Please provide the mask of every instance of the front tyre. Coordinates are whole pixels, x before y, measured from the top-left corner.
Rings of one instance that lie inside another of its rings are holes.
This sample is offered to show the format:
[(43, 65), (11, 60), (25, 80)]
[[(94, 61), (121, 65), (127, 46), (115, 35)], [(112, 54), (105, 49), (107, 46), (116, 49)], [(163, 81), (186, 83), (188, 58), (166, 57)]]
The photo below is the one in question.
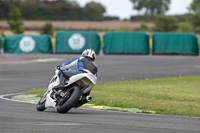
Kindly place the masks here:
[(45, 104), (46, 100), (46, 96), (43, 96), (40, 100), (36, 106), (37, 111), (44, 111), (46, 109)]
[(82, 93), (81, 94), (81, 89), (79, 87), (75, 86), (74, 88), (73, 86), (73, 91), (70, 97), (69, 98), (64, 104), (60, 105), (57, 106), (57, 112), (62, 113), (67, 113), (78, 101)]

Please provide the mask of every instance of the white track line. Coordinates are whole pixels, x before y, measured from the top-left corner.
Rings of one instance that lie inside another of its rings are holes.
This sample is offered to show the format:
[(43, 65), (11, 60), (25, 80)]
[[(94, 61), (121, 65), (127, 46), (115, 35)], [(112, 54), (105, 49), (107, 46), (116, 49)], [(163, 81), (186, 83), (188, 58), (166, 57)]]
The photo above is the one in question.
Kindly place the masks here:
[[(33, 104), (37, 104), (35, 103), (34, 103), (23, 101), (16, 100), (8, 98), (4, 98), (7, 96), (11, 96), (20, 95), (24, 93), (12, 93), (14, 94), (10, 94), (0, 95), (0, 99), (6, 100), (9, 101), (17, 102), (24, 103)], [(111, 112), (124, 113), (132, 113), (130, 112), (122, 112), (118, 111), (106, 110), (90, 109), (91, 108), (80, 108), (78, 109), (89, 110), (96, 111), (107, 112)]]
[(7, 96), (11, 96), (23, 94), (21, 93), (12, 93), (14, 94), (10, 94), (0, 95), (0, 99), (1, 99), (9, 101), (19, 102), (24, 103), (35, 104), (37, 103), (31, 103), (29, 102), (16, 100), (8, 98), (4, 98)]
[[(140, 113), (126, 112), (117, 111), (107, 110), (100, 110), (96, 109), (84, 108), (80, 108), (78, 109), (89, 110), (96, 111), (109, 112), (122, 113), (120, 114), (126, 113), (131, 114), (144, 115), (159, 116), (165, 116), (166, 118), (166, 116), (170, 117), (185, 118), (199, 119), (199, 117), (194, 117), (180, 116), (175, 116), (171, 115), (173, 116), (168, 115), (156, 114), (152, 114)], [(28, 102), (16, 100), (8, 98), (5, 98), (6, 96), (19, 95), (23, 93), (12, 93), (14, 94), (10, 94), (0, 95), (0, 99), (7, 100), (7, 101), (11, 101), (23, 103), (33, 104), (37, 104), (35, 103)]]

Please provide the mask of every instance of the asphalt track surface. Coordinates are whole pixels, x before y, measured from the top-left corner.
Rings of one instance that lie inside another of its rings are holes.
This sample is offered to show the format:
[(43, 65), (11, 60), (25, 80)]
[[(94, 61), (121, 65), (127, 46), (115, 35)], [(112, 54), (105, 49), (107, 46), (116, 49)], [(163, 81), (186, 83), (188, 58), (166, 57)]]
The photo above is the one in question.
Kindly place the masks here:
[[(49, 109), (43, 112), (37, 112), (34, 104), (16, 102), (0, 99), (0, 132), (27, 133), (48, 133), (99, 133), (173, 133), (200, 133), (200, 118), (183, 117), (146, 114), (127, 113), (111, 111), (101, 111), (85, 109), (72, 109), (68, 114), (58, 114), (55, 109)], [(97, 58), (96, 63), (99, 69), (98, 78), (98, 83), (103, 83), (115, 81), (134, 80), (168, 77), (177, 77), (193, 75), (200, 75), (200, 57), (186, 56), (145, 56), (123, 55), (118, 56), (114, 55), (110, 56), (100, 55)], [(24, 92), (36, 88), (46, 88), (50, 79), (54, 73), (54, 67), (65, 61), (76, 57), (79, 55), (20, 55), (0, 54), (0, 95)], [(63, 59), (63, 61), (39, 62), (35, 60), (40, 58), (54, 58)]]

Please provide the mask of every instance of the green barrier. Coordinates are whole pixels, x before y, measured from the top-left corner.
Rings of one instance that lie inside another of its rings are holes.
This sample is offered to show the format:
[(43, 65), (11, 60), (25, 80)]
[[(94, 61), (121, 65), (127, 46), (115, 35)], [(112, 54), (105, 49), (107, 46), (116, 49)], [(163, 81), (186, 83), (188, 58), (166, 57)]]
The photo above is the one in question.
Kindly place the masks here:
[(189, 33), (161, 33), (157, 32), (159, 33), (154, 33), (153, 38), (153, 54), (184, 54), (195, 55), (199, 55), (198, 42), (198, 40), (195, 34)]
[(12, 36), (8, 36), (5, 38), (5, 42), (4, 51), (6, 53), (20, 53), (24, 54), (41, 53), (52, 53), (52, 46), (51, 39), (49, 35), (42, 35), (38, 36), (34, 35), (16, 35)]
[(64, 31), (60, 31), (56, 33), (56, 48), (55, 53), (82, 53), (84, 49), (90, 48), (94, 49), (97, 54), (99, 53), (100, 49), (100, 37), (97, 32), (84, 32)]
[(149, 53), (149, 36), (147, 33), (139, 32), (108, 32), (103, 36), (104, 46), (104, 51), (103, 49), (104, 54), (141, 54), (148, 55)]
[(2, 43), (2, 36), (0, 34), (0, 52), (1, 54), (1, 49), (2, 45), (1, 47)]

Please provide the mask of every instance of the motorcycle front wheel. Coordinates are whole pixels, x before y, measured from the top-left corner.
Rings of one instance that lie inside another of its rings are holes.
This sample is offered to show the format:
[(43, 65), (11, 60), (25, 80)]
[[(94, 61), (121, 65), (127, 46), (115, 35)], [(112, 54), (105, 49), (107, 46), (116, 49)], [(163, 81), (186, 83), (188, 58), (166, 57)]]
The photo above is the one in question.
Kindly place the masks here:
[(37, 111), (44, 111), (46, 109), (45, 104), (46, 100), (46, 96), (43, 96), (40, 100), (36, 106)]
[(73, 91), (69, 98), (68, 98), (66, 102), (60, 105), (58, 104), (57, 108), (57, 112), (62, 113), (67, 113), (78, 101), (82, 93), (81, 94), (81, 90), (78, 86), (74, 86), (76, 87), (73, 87), (72, 91), (73, 89)]

